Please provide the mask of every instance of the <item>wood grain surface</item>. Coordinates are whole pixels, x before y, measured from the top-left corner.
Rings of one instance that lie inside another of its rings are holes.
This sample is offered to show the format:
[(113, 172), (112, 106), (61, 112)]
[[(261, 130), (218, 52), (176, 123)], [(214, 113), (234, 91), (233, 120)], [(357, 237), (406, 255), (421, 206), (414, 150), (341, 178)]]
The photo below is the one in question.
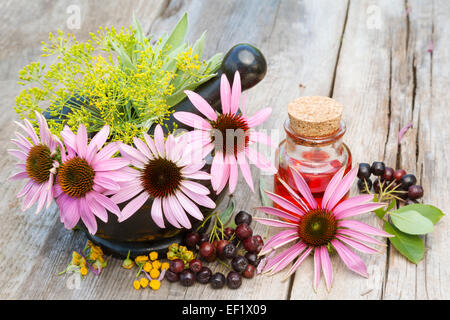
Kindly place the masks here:
[[(436, 226), (434, 232), (424, 237), (427, 251), (423, 260), (417, 265), (410, 263), (388, 244), (379, 255), (361, 255), (368, 266), (369, 278), (363, 278), (347, 269), (337, 256), (332, 257), (334, 277), (333, 288), (328, 293), (322, 278), (317, 294), (312, 287), (312, 259), (307, 259), (296, 274), (285, 282), (281, 281), (283, 273), (272, 277), (260, 276), (252, 280), (244, 280), (240, 290), (213, 290), (208, 286), (198, 285), (188, 288), (164, 282), (159, 291), (133, 289), (134, 272), (122, 269), (120, 260), (109, 258), (107, 267), (98, 278), (91, 274), (75, 288), (70, 277), (56, 275), (70, 263), (71, 251), (82, 249), (87, 241), (83, 233), (66, 230), (60, 222), (55, 203), (45, 212), (35, 215), (32, 209), (22, 213), (16, 194), (24, 184), (7, 182), (7, 178), (15, 171), (15, 161), (7, 153), (17, 117), (13, 109), (15, 98), (21, 88), (17, 83), (18, 71), (30, 62), (40, 60), (40, 42), (59, 29), (74, 33), (79, 39), (85, 39), (100, 26), (126, 26), (131, 23), (133, 11), (140, 20), (147, 35), (159, 35), (171, 29), (186, 11), (189, 15), (189, 40), (195, 40), (207, 29), (205, 53), (208, 57), (218, 52), (225, 52), (236, 43), (247, 42), (259, 47), (268, 61), (268, 71), (264, 80), (248, 92), (247, 108), (249, 115), (264, 107), (270, 106), (275, 110), (263, 127), (281, 141), (285, 133), (279, 130), (287, 117), (287, 103), (298, 96), (321, 95), (333, 97), (344, 105), (344, 119), (347, 125), (345, 141), (352, 151), (353, 163), (380, 160), (393, 167), (399, 167), (416, 174), (425, 191), (423, 201), (449, 212), (449, 167), (450, 155), (449, 140), (450, 2), (445, 0), (422, 1), (418, 0), (301, 0), (237, 0), (233, 1), (209, 0), (108, 0), (82, 1), (71, 0), (49, 1), (2, 0), (0, 5), (0, 178), (3, 182), (0, 188), (0, 271), (0, 298), (5, 299), (450, 299), (450, 258), (447, 245), (450, 240), (450, 224), (445, 216)], [(261, 203), (258, 192), (252, 194), (242, 178), (233, 197), (238, 209), (257, 214), (253, 208)], [(71, 5), (80, 9), (80, 29), (70, 29)], [(399, 130), (412, 121), (412, 125), (399, 146), (397, 139)], [(380, 221), (368, 213), (361, 220), (381, 227)], [(267, 228), (257, 224), (254, 232), (266, 235)], [(259, 172), (252, 167), (253, 178), (258, 190)], [(271, 176), (261, 176), (270, 188)]]

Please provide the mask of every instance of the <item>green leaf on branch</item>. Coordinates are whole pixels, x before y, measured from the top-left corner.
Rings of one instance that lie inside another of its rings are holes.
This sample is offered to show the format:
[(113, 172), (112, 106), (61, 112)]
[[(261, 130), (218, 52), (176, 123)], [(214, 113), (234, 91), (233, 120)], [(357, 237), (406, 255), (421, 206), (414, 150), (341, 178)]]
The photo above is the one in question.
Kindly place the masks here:
[(407, 209), (391, 211), (390, 214), (392, 222), (397, 228), (404, 232), (408, 234), (416, 235), (420, 235), (425, 234), (431, 232), (434, 228), (433, 224), (430, 220), (419, 213), (418, 211), (409, 208)]
[(425, 252), (425, 248), (424, 244), (422, 240), (419, 236), (415, 235), (407, 234), (401, 231), (394, 226), (389, 223), (390, 222), (385, 221), (384, 226), (384, 230), (389, 233), (396, 236), (394, 237), (388, 238), (395, 248), (410, 261), (416, 264), (423, 258)]
[(401, 212), (413, 210), (417, 212), (423, 216), (428, 219), (434, 224), (436, 224), (444, 215), (444, 214), (441, 210), (436, 207), (431, 205), (421, 204), (412, 204), (403, 207), (397, 210), (397, 212)]
[[(378, 217), (378, 218), (383, 219), (386, 213), (393, 209), (396, 205), (396, 199), (393, 199), (390, 203), (388, 207), (384, 209), (382, 208), (380, 208), (374, 211)], [(374, 198), (374, 202), (378, 202), (377, 199), (377, 195), (375, 195)]]
[(230, 221), (235, 209), (235, 205), (234, 200), (233, 201), (232, 199), (230, 204), (225, 210), (218, 214), (218, 218), (220, 222), (224, 225), (225, 225)]
[(169, 47), (168, 52), (170, 52), (175, 49), (184, 44), (187, 33), (188, 27), (188, 22), (187, 13), (185, 13), (171, 33), (168, 38), (165, 44), (165, 45)]

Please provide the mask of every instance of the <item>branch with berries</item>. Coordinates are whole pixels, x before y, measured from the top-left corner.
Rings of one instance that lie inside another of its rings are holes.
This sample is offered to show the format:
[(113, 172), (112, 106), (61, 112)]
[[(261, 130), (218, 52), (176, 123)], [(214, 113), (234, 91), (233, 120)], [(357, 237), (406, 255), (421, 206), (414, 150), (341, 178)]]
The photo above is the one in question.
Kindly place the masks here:
[[(365, 193), (374, 194), (374, 202), (384, 202), (389, 204), (384, 208), (378, 209), (374, 211), (378, 218), (382, 219), (384, 223), (384, 230), (395, 236), (388, 239), (396, 249), (409, 260), (416, 264), (424, 257), (425, 249), (422, 237), (434, 230), (434, 225), (445, 215), (442, 211), (436, 207), (431, 205), (418, 203), (418, 199), (423, 197), (424, 191), (421, 185), (417, 185), (417, 178), (412, 174), (408, 174), (405, 170), (401, 169), (394, 170), (392, 167), (386, 167), (384, 163), (376, 161), (370, 165), (367, 163), (360, 163), (358, 173), (358, 188), (361, 193)], [(370, 180), (373, 174), (374, 179)]]

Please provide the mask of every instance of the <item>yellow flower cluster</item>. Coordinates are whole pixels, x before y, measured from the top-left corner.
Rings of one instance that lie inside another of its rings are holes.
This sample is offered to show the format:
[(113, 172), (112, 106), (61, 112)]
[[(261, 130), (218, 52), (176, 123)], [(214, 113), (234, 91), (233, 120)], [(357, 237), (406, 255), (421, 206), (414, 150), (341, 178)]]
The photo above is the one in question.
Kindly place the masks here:
[(134, 260), (134, 262), (129, 258), (130, 252), (127, 257), (122, 264), (123, 268), (130, 269), (136, 264), (139, 268), (136, 278), (140, 276), (141, 272), (144, 271), (145, 275), (140, 278), (133, 281), (133, 287), (137, 290), (144, 288), (149, 287), (154, 290), (159, 290), (161, 285), (161, 281), (159, 279), (163, 270), (167, 270), (169, 267), (169, 263), (158, 260), (158, 252), (152, 252), (148, 255), (137, 256)]
[(84, 254), (82, 255), (74, 250), (72, 254), (72, 259), (70, 263), (66, 269), (58, 274), (60, 275), (67, 272), (77, 272), (83, 277), (87, 275), (89, 270), (88, 263), (98, 274), (107, 264), (103, 256), (104, 254), (101, 247), (95, 245), (89, 240), (86, 245), (82, 252)]
[[(51, 132), (58, 136), (66, 123), (75, 132), (80, 124), (84, 124), (89, 132), (97, 132), (106, 124), (110, 126), (111, 132), (110, 140), (132, 144), (132, 137), (138, 137), (148, 130), (153, 123), (162, 123), (172, 112), (171, 107), (183, 98), (185, 88), (194, 88), (204, 81), (212, 77), (220, 61), (206, 63), (197, 52), (187, 45), (172, 49), (161, 37), (153, 47), (143, 34), (141, 29), (123, 28), (119, 31), (114, 28), (100, 28), (96, 33), (90, 33), (91, 39), (80, 43), (73, 34), (64, 35), (60, 30), (56, 35), (50, 34), (47, 43), (43, 42), (42, 56), (55, 58), (53, 63), (45, 65), (38, 62), (32, 62), (19, 72), (19, 83), (27, 87), (16, 97), (15, 111), (23, 118), (27, 118), (36, 124), (35, 111), (46, 114)], [(177, 55), (172, 51), (176, 49)]]
[(167, 254), (167, 258), (170, 260), (178, 259), (182, 259), (185, 263), (185, 264), (189, 263), (193, 258), (194, 260), (194, 254), (192, 251), (188, 250), (186, 246), (181, 246), (177, 243), (174, 243), (169, 246)]

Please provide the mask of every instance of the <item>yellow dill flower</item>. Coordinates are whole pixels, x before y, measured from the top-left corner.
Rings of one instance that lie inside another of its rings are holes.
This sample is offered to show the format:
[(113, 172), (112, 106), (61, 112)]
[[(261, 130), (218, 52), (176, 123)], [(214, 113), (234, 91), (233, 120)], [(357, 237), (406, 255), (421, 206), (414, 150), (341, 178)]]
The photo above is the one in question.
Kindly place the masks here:
[(152, 267), (155, 269), (160, 269), (161, 265), (161, 262), (158, 260), (156, 260), (152, 262)]
[(147, 262), (149, 258), (146, 256), (137, 256), (135, 259), (136, 264), (139, 264)]
[(167, 262), (163, 262), (161, 265), (161, 270), (168, 270), (170, 266), (171, 265)]
[(140, 282), (138, 280), (134, 280), (133, 285), (136, 290), (139, 290), (141, 286)]
[(161, 285), (160, 281), (156, 280), (151, 280), (149, 286), (154, 290), (159, 290)]
[(144, 288), (146, 288), (149, 282), (147, 278), (143, 277), (142, 277), (139, 282), (141, 287)]
[(152, 269), (150, 272), (150, 277), (154, 279), (157, 279), (160, 275), (160, 271), (157, 269)]
[(150, 271), (152, 268), (152, 264), (149, 262), (147, 262), (145, 263), (143, 268), (145, 272), (150, 272)]
[(80, 268), (80, 271), (81, 275), (85, 276), (85, 274), (86, 276), (88, 271), (87, 268), (83, 266), (83, 267)]
[(154, 261), (154, 260), (158, 259), (158, 253), (154, 251), (150, 253), (149, 256), (150, 260)]

